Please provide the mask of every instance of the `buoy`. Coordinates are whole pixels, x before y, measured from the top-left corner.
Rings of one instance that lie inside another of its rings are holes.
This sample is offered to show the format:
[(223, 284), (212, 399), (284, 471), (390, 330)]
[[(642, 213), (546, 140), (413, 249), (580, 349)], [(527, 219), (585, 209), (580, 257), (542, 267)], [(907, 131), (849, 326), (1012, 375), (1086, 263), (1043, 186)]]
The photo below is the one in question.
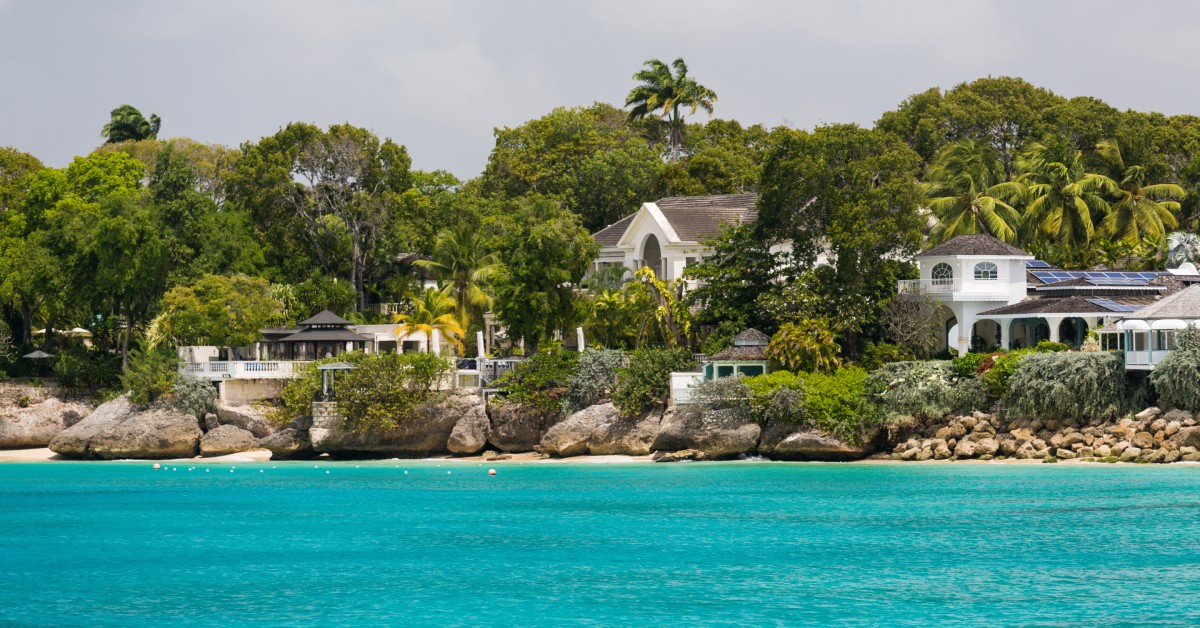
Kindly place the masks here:
[(488, 475), (490, 476), (494, 476), (496, 475), (496, 471), (494, 468), (488, 470)]
[(447, 471), (447, 474), (451, 474), (451, 472), (449, 471)]
[(260, 469), (260, 473), (264, 473), (264, 470)]
[(155, 470), (161, 469), (160, 468), (160, 464), (156, 463), (154, 463), (152, 468)]
[(331, 471), (327, 470), (326, 473), (329, 474), (330, 472)]

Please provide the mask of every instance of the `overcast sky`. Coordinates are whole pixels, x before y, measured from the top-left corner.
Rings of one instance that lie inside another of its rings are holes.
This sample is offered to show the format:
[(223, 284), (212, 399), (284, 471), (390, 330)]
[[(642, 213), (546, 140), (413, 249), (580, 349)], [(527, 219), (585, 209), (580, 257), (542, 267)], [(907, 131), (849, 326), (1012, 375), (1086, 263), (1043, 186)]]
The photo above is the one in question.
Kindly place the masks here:
[(1175, 114), (1200, 112), (1200, 2), (914, 0), (910, 2), (749, 0), (658, 2), (653, 0), (337, 2), (291, 0), (107, 1), (0, 0), (0, 142), (29, 152), (57, 167), (100, 144), (99, 131), (113, 108), (125, 102), (163, 118), (162, 135), (235, 145), (269, 135), (290, 121), (356, 124), (407, 145), (417, 169), (446, 169), (465, 179), (480, 173), (493, 143), (492, 128), (517, 125), (561, 105), (622, 104), (644, 59), (685, 57), (695, 78), (719, 94), (716, 116), (754, 123), (808, 128), (833, 121), (869, 124), (910, 95), (936, 85), (945, 88), (986, 75), (1016, 75), (1066, 96), (1093, 95), (1115, 106)]

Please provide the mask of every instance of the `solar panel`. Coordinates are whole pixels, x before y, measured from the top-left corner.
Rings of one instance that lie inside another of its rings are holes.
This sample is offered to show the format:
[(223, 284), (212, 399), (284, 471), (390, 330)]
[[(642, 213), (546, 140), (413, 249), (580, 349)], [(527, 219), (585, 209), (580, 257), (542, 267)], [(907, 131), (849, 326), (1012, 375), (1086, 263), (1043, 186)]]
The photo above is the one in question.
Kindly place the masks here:
[(1044, 261), (1040, 260), (1030, 260), (1026, 262), (1026, 267), (1031, 269), (1044, 268), (1051, 268), (1050, 264)]
[(1135, 277), (1088, 277), (1087, 282), (1092, 285), (1101, 286), (1147, 286), (1147, 280)]
[(1086, 299), (1091, 303), (1104, 308), (1112, 312), (1125, 313), (1137, 311), (1143, 307), (1138, 305), (1129, 305), (1118, 303), (1109, 299), (1097, 298)]

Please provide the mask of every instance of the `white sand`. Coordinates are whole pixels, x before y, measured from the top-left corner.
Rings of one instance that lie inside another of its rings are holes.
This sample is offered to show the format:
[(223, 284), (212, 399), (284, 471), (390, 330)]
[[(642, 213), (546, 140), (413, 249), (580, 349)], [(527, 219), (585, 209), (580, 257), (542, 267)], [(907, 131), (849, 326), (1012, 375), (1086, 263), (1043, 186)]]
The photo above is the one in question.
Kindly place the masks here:
[(34, 461), (67, 460), (47, 448), (32, 448), (29, 449), (0, 450), (0, 462), (29, 462)]

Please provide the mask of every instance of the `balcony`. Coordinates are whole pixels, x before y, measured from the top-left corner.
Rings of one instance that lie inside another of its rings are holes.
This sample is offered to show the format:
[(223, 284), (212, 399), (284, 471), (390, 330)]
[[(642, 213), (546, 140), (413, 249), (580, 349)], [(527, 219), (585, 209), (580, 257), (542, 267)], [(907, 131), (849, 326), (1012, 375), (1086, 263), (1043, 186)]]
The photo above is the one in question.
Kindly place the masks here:
[(310, 362), (298, 361), (213, 361), (209, 362), (185, 362), (180, 364), (178, 372), (192, 375), (198, 378), (213, 381), (218, 381), (228, 379), (288, 379), (300, 376), (302, 367)]
[(949, 280), (942, 279), (934, 280), (925, 279), (911, 280), (900, 280), (898, 283), (898, 294), (902, 295), (935, 294), (950, 294), (962, 291), (962, 284), (961, 279), (957, 278)]

